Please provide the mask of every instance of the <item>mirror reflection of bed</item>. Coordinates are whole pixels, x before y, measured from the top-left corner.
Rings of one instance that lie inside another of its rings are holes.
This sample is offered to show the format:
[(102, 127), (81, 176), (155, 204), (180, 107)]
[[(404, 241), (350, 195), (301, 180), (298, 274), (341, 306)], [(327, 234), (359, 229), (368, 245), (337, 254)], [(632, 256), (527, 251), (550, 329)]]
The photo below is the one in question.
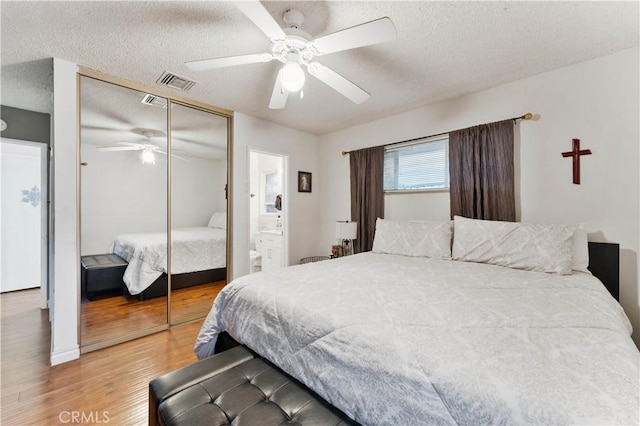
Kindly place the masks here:
[[(81, 80), (81, 116), (80, 120), (81, 172), (81, 344), (84, 350), (96, 349), (111, 341), (123, 340), (137, 334), (141, 335), (204, 316), (210, 307), (211, 302), (226, 283), (227, 240), (225, 187), (227, 180), (227, 118), (205, 110), (155, 97), (152, 105), (143, 103), (146, 93), (83, 76)], [(171, 124), (168, 129), (167, 108), (171, 108)], [(167, 155), (171, 155), (171, 170), (167, 166)], [(169, 277), (171, 281), (171, 292), (168, 298)], [(167, 151), (169, 137), (171, 152)]]

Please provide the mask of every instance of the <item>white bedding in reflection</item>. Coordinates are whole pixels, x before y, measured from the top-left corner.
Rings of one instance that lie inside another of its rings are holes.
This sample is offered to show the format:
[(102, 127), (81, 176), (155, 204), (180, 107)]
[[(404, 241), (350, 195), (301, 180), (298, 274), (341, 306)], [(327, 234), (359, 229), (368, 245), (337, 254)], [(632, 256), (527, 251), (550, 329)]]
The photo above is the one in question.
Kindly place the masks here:
[[(139, 294), (155, 281), (163, 272), (167, 274), (167, 233), (139, 233), (119, 235), (114, 241), (112, 252), (126, 260), (129, 264), (124, 274), (124, 281), (132, 295)], [(171, 270), (172, 274), (179, 274), (226, 267), (226, 230), (217, 228), (201, 227), (177, 228), (171, 230), (172, 248)]]
[(563, 276), (483, 264), (370, 253), (363, 254), (249, 275), (229, 283), (216, 299), (196, 341), (195, 350), (199, 358), (211, 355), (218, 333), (224, 331), (291, 374), (355, 420), (366, 425), (484, 424), (638, 424), (640, 355), (630, 336), (631, 326), (622, 309), (597, 279), (584, 273)]

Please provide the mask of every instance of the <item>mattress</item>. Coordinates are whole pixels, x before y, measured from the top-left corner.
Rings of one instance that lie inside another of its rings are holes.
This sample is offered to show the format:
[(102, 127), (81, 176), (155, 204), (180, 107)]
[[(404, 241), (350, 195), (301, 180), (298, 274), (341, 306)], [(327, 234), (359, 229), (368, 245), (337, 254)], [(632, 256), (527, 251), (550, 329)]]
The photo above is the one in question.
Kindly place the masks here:
[[(125, 271), (123, 279), (131, 295), (137, 295), (146, 289), (163, 273), (167, 273), (167, 233), (139, 233), (118, 235), (113, 244), (112, 252), (126, 260), (130, 263)], [(171, 230), (172, 245), (171, 274), (179, 274), (226, 267), (226, 230), (217, 228), (201, 227), (177, 228)]]
[(249, 275), (233, 281), (218, 295), (197, 339), (194, 352), (201, 358), (211, 355), (218, 333), (225, 331), (302, 382), (353, 419), (366, 425), (407, 424), (638, 424), (639, 399), (639, 368), (640, 356), (630, 336), (631, 326), (621, 307), (596, 278), (584, 273), (563, 276), (483, 264), (370, 253)]

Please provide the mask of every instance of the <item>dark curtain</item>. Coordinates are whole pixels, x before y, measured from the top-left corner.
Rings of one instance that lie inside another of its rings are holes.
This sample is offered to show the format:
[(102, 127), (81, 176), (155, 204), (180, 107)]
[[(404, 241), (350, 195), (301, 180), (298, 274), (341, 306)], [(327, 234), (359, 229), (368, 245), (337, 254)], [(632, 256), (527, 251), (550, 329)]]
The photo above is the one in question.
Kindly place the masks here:
[(476, 126), (449, 133), (450, 202), (452, 219), (455, 215), (476, 219), (508, 221), (515, 221), (514, 168), (514, 124), (512, 119), (504, 121)]
[(383, 181), (384, 159), (384, 146), (379, 146), (350, 152), (351, 215), (351, 220), (358, 223), (358, 229), (357, 238), (354, 242), (354, 252), (358, 253), (372, 250), (375, 230), (376, 218), (384, 218), (384, 202)]

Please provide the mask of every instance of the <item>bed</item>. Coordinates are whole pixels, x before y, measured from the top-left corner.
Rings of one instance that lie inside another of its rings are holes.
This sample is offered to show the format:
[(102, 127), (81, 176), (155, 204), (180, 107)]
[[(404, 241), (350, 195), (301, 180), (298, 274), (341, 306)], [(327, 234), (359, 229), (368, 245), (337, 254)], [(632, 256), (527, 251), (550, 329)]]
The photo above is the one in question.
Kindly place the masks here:
[[(630, 336), (632, 328), (620, 305), (597, 278), (587, 271), (565, 274), (544, 272), (470, 261), (458, 252), (454, 241), (453, 258), (372, 252), (245, 276), (233, 281), (218, 295), (196, 341), (195, 351), (200, 359), (213, 354), (218, 336), (223, 332), (280, 367), (356, 421), (363, 424), (638, 424), (640, 355)], [(446, 238), (430, 236), (428, 245), (445, 247)], [(486, 246), (471, 243), (472, 249), (487, 254)], [(520, 243), (521, 235), (511, 233), (509, 237)], [(500, 253), (498, 263), (510, 258)], [(576, 227), (565, 232), (571, 239)], [(544, 237), (553, 239), (557, 229)], [(413, 250), (420, 243), (405, 244)], [(409, 239), (413, 238), (412, 231), (404, 234)], [(464, 235), (456, 229), (455, 238)], [(496, 245), (500, 251), (508, 245)]]
[[(191, 227), (189, 228), (176, 228), (171, 231), (172, 246), (171, 250), (172, 256), (171, 262), (172, 288), (177, 288), (226, 278), (226, 230), (221, 228), (201, 227)], [(123, 279), (131, 295), (143, 295), (147, 298), (161, 295), (163, 289), (166, 296), (167, 280), (167, 234), (163, 232), (157, 233), (143, 233), (123, 234), (118, 236), (113, 243), (112, 252), (123, 258), (129, 263), (125, 271)]]

